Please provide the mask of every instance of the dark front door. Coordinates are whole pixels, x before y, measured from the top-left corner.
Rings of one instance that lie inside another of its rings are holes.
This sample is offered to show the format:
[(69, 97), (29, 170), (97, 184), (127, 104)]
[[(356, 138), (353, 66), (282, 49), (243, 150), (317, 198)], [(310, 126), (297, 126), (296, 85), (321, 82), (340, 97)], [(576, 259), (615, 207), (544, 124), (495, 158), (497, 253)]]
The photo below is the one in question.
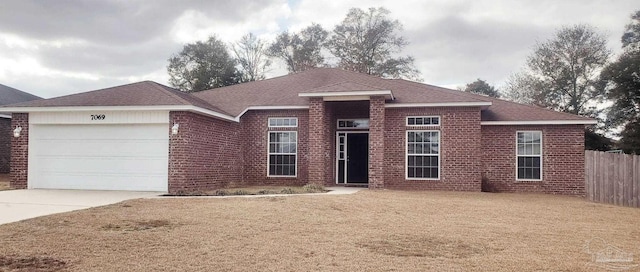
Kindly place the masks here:
[(367, 183), (368, 181), (368, 133), (347, 133), (347, 166), (346, 168), (347, 172), (347, 183)]

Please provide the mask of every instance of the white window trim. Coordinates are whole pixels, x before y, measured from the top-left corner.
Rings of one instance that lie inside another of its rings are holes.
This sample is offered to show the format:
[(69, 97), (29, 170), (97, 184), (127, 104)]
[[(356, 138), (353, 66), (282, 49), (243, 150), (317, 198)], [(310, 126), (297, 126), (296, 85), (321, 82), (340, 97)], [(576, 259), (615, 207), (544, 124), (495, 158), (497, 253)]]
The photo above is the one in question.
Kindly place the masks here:
[[(515, 144), (515, 180), (517, 181), (521, 181), (525, 182), (530, 181), (534, 181), (538, 182), (543, 180), (544, 161), (543, 156), (544, 153), (543, 148), (543, 131), (529, 130), (527, 131), (516, 131)], [(540, 179), (518, 179), (518, 157), (535, 157), (536, 155), (518, 155), (518, 133), (540, 133), (540, 155), (538, 155), (540, 158)]]
[[(441, 138), (442, 140), (441, 131), (439, 130), (406, 130), (405, 137), (404, 147), (405, 159), (405, 180), (429, 180), (438, 181), (442, 178), (441, 165), (442, 143)], [(438, 161), (438, 178), (417, 178), (408, 176), (408, 159), (409, 155), (408, 150), (408, 136), (409, 132), (438, 132), (438, 155), (437, 153)]]
[[(286, 131), (268, 131), (267, 134), (267, 160), (266, 171), (267, 177), (292, 178), (297, 178), (298, 170), (298, 149), (299, 145), (298, 132), (296, 131), (290, 131), (284, 130)], [(291, 155), (295, 153), (270, 153), (270, 134), (272, 133), (294, 133), (296, 137), (295, 168), (295, 175), (270, 175), (270, 155)]]
[[(298, 118), (296, 117), (270, 117), (272, 118), (268, 118), (268, 127), (271, 128), (297, 128), (298, 126)], [(274, 119), (290, 119), (295, 120), (296, 124), (295, 126), (293, 125), (271, 125), (271, 120), (273, 120)]]
[(369, 126), (365, 127), (357, 128), (359, 127), (340, 127), (339, 125), (340, 121), (349, 121), (362, 120), (366, 120), (370, 122), (370, 119), (368, 118), (354, 118), (350, 119), (337, 119), (336, 124), (336, 129), (341, 130), (365, 130), (370, 128)]
[[(441, 122), (442, 121), (440, 116), (434, 115), (432, 116), (407, 116), (405, 120), (405, 125), (408, 127), (427, 127), (431, 126), (435, 127), (440, 126)], [(418, 125), (410, 125), (408, 121), (409, 121), (410, 118), (438, 118), (438, 124), (432, 124), (424, 125), (426, 124)]]

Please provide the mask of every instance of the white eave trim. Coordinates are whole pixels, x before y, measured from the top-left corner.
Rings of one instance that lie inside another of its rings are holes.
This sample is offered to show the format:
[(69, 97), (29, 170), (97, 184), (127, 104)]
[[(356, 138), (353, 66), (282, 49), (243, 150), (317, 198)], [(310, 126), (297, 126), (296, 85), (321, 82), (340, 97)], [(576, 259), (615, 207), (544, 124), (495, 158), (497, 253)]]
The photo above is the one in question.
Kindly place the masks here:
[(87, 111), (140, 111), (155, 110), (178, 111), (188, 111), (210, 116), (225, 120), (239, 122), (232, 116), (203, 108), (190, 105), (167, 105), (163, 106), (158, 106), (74, 106), (52, 107), (12, 107), (0, 108), (0, 112), (28, 113), (31, 112), (64, 112)]
[(393, 100), (395, 99), (391, 90), (371, 90), (367, 91), (357, 91), (335, 92), (323, 92), (303, 93), (299, 93), (299, 97), (324, 97), (322, 98), (329, 97), (351, 97), (368, 96), (366, 97), (375, 96), (385, 96)]
[(5, 118), (10, 119), (13, 117), (10, 115), (0, 114), (0, 118)]
[(309, 109), (309, 106), (250, 106), (243, 110), (236, 118), (238, 123), (240, 119), (247, 111), (252, 110), (294, 110), (305, 109)]
[(424, 107), (488, 107), (492, 105), (492, 102), (487, 102), (483, 101), (481, 102), (456, 102), (434, 103), (407, 103), (389, 104), (385, 104), (385, 108), (401, 108)]
[[(167, 106), (75, 106), (53, 107), (14, 107), (0, 108), (0, 112), (13, 112), (17, 113), (40, 112), (66, 112), (89, 111), (147, 111), (151, 110), (182, 111), (187, 111), (201, 114), (229, 121), (240, 122), (240, 118), (249, 110), (283, 110), (308, 109), (309, 106), (249, 106), (236, 117), (199, 107), (190, 105), (169, 105)], [(7, 118), (11, 118), (11, 116), (7, 114)], [(0, 115), (1, 118), (4, 115)]]
[(597, 120), (540, 120), (538, 121), (482, 121), (480, 125), (490, 125), (488, 126), (495, 125), (593, 125), (597, 124)]

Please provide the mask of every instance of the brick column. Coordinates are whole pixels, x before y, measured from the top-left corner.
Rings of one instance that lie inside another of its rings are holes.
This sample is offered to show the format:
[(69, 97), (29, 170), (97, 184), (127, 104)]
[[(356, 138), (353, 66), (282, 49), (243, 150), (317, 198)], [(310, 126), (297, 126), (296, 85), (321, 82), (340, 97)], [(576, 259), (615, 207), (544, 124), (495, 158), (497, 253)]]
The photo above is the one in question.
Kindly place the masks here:
[(385, 99), (383, 96), (375, 96), (370, 98), (369, 119), (369, 167), (368, 180), (370, 189), (380, 189), (384, 188), (384, 151), (385, 107), (384, 109)]
[[(181, 111), (177, 112), (171, 111), (169, 115), (170, 122), (168, 126), (169, 140), (169, 154), (168, 177), (168, 192), (171, 194), (179, 194), (186, 193), (194, 189), (189, 186), (189, 179), (190, 153), (195, 151), (190, 149), (190, 131), (191, 127), (189, 113)], [(177, 123), (179, 126), (178, 134), (173, 135), (171, 131), (172, 126)]]
[[(10, 187), (16, 189), (27, 189), (28, 185), (28, 153), (29, 131), (29, 117), (28, 113), (12, 113), (11, 130), (11, 152)], [(13, 130), (18, 127), (22, 128), (19, 138), (13, 137)]]
[(328, 174), (326, 173), (328, 157), (327, 151), (329, 144), (326, 137), (328, 133), (326, 110), (325, 102), (320, 98), (311, 98), (309, 105), (309, 150), (308, 183), (313, 184), (324, 185)]

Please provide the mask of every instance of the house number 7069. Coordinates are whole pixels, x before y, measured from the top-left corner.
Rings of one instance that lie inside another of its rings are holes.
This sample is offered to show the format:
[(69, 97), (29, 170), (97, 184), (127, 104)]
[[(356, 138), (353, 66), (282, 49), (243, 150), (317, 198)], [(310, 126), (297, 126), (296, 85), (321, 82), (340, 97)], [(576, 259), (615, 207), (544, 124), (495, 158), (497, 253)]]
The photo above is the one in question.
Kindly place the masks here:
[(106, 116), (103, 114), (99, 115), (91, 115), (91, 120), (104, 120)]

